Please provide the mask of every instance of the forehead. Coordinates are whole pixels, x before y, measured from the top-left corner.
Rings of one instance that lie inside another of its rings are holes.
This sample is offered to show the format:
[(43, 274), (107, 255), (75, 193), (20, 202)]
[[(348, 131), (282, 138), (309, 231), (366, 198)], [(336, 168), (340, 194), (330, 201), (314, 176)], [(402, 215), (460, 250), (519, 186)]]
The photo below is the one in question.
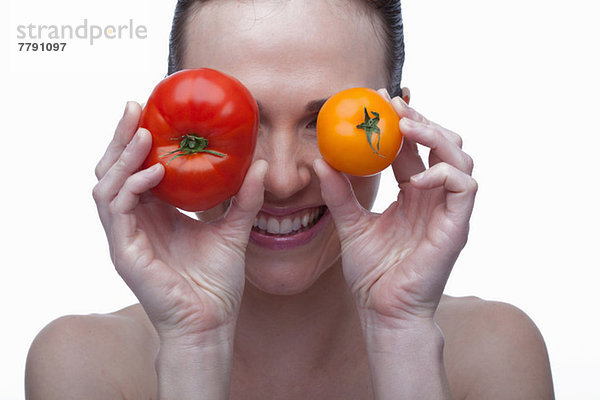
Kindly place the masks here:
[(266, 0), (245, 1), (235, 0), (219, 0), (206, 3), (189, 19), (186, 34), (186, 48), (183, 64), (185, 68), (210, 67), (232, 74), (250, 86), (269, 83), (274, 85), (280, 80), (282, 84), (302, 81), (321, 86), (325, 90), (334, 91), (353, 86), (367, 86), (377, 88), (385, 86), (386, 78), (384, 45), (376, 31), (377, 24), (357, 1), (341, 0), (286, 0), (282, 1)]

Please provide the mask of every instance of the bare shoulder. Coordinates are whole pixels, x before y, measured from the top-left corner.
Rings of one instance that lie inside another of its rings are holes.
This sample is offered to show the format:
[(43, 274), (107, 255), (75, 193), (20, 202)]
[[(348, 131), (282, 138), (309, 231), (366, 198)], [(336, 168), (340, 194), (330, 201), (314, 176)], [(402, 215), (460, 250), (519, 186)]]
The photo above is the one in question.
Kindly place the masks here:
[(48, 399), (107, 399), (154, 398), (155, 379), (154, 364), (154, 357), (157, 341), (152, 327), (140, 306), (136, 305), (110, 314), (75, 315), (58, 318), (49, 324), (37, 335), (30, 348), (27, 359), (25, 385), (27, 400)]
[(474, 297), (454, 297), (444, 296), (436, 313), (436, 321), (444, 333), (445, 341), (444, 357), (449, 381), (454, 393), (460, 394), (461, 398), (472, 400), (477, 399), (554, 399), (553, 387), (548, 356), (542, 335), (532, 320), (520, 309), (507, 303), (487, 301)]

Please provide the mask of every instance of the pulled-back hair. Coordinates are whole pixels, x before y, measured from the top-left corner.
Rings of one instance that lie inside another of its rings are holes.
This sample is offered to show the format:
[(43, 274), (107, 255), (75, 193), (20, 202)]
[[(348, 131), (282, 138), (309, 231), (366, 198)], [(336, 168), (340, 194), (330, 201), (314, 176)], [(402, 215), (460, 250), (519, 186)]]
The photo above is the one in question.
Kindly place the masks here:
[[(400, 95), (401, 89), (402, 70), (405, 56), (403, 24), (400, 0), (360, 0), (381, 19), (386, 51), (388, 78), (389, 83), (387, 89), (392, 96)], [(199, 6), (211, 0), (178, 0), (175, 9), (169, 45), (168, 75), (182, 69), (183, 56), (186, 47), (185, 40), (186, 23)]]

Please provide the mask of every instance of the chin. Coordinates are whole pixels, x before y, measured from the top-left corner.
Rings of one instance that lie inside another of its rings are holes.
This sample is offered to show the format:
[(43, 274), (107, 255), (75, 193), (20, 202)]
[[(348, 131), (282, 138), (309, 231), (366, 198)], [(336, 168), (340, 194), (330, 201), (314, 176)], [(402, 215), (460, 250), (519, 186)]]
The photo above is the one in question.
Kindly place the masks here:
[(277, 272), (269, 271), (262, 271), (257, 274), (246, 274), (247, 283), (251, 285), (256, 289), (267, 294), (274, 295), (283, 295), (287, 296), (300, 294), (308, 290), (318, 279), (321, 274), (302, 274), (281, 270)]
[(287, 254), (288, 258), (283, 254), (272, 254), (272, 259), (265, 259), (265, 253), (258, 259), (253, 259), (251, 251), (247, 253), (246, 274), (247, 283), (262, 292), (273, 295), (295, 295), (305, 292), (311, 288), (325, 272), (339, 265), (340, 253), (339, 241), (336, 240), (320, 255), (305, 250), (296, 254)]

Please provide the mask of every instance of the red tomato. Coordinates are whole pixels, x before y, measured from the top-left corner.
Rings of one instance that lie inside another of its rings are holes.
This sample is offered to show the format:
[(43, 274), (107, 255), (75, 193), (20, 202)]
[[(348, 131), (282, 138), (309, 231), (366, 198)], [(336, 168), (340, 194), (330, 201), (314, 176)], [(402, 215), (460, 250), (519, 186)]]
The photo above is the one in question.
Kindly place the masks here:
[(153, 91), (142, 112), (140, 126), (149, 130), (153, 139), (152, 148), (142, 168), (146, 168), (159, 162), (166, 167), (165, 177), (152, 191), (157, 197), (186, 211), (199, 211), (209, 209), (228, 199), (237, 193), (251, 163), (257, 140), (259, 119), (256, 101), (246, 87), (233, 77), (212, 69), (203, 68), (178, 71), (160, 82)]
[(391, 105), (374, 90), (366, 88), (353, 88), (336, 93), (325, 102), (320, 111), (317, 118), (317, 139), (319, 150), (325, 161), (338, 170), (355, 176), (367, 176), (375, 174), (383, 170), (393, 162), (400, 150), (403, 138), (399, 128), (399, 117)]

